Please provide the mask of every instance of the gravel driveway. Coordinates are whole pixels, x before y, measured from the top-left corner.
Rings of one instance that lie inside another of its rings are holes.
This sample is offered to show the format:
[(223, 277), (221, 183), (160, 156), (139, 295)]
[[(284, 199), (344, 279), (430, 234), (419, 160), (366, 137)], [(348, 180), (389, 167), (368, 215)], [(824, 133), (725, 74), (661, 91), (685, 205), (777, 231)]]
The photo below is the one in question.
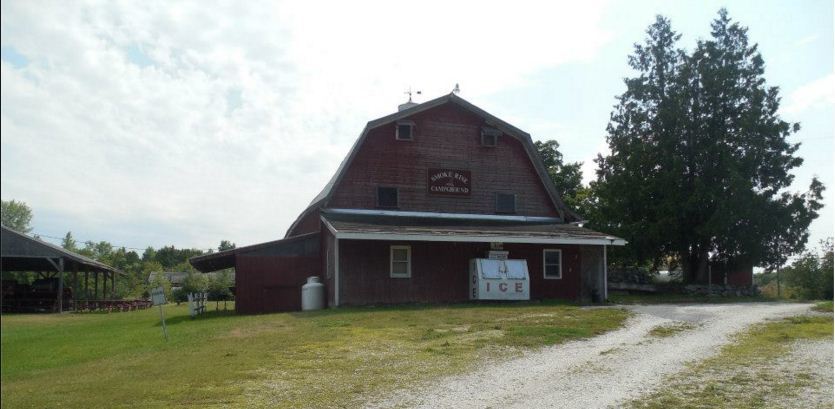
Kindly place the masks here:
[[(588, 340), (572, 342), (528, 353), (519, 358), (492, 365), (487, 365), (465, 375), (442, 379), (428, 388), (401, 392), (382, 401), (374, 402), (370, 407), (474, 408), (534, 408), (543, 407), (598, 408), (615, 406), (652, 390), (668, 375), (679, 371), (687, 363), (705, 358), (717, 352), (719, 347), (729, 342), (729, 336), (763, 320), (801, 314), (809, 310), (810, 304), (758, 303), (708, 305), (656, 305), (627, 307), (637, 313), (623, 328)], [(647, 335), (653, 327), (683, 321), (696, 324), (691, 328), (664, 339)]]

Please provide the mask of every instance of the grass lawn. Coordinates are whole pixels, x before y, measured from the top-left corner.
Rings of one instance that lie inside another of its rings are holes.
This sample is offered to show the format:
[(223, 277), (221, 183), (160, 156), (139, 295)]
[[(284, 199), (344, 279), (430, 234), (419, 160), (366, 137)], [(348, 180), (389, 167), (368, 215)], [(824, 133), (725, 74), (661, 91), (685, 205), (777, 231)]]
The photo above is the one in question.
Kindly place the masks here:
[(817, 302), (815, 306), (814, 305), (813, 310), (820, 312), (833, 312), (833, 301), (824, 301), (820, 302)]
[[(784, 367), (779, 362), (792, 359), (790, 352), (795, 342), (813, 340), (833, 340), (833, 319), (830, 313), (828, 316), (800, 316), (757, 325), (739, 336), (735, 342), (723, 348), (719, 354), (704, 361), (695, 364), (664, 382), (664, 389), (631, 403), (632, 408), (654, 409), (679, 408), (742, 408), (783, 407), (788, 403), (792, 407), (804, 407), (796, 402), (806, 387), (818, 387), (810, 368), (796, 366)], [(823, 407), (832, 407), (831, 402)]]
[(195, 320), (189, 319), (186, 306), (165, 306), (170, 341), (164, 341), (159, 323), (159, 309), (110, 314), (2, 315), (2, 408), (78, 407), (83, 408), (136, 407), (318, 407), (355, 406), (366, 398), (398, 388), (407, 388), (446, 375), (463, 372), (481, 360), (507, 358), (522, 350), (593, 336), (621, 326), (630, 313), (616, 308), (581, 308), (569, 305), (533, 303), (509, 304), (359, 308), (247, 316), (213, 311)]

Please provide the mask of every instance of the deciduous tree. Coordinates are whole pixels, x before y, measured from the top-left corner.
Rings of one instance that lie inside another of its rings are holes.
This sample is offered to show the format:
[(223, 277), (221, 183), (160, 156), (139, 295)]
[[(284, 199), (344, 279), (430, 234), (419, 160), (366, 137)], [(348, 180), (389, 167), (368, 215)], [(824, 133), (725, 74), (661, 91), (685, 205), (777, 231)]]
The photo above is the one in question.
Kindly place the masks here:
[(582, 172), (581, 170), (582, 162), (564, 163), (563, 156), (559, 150), (559, 143), (555, 140), (548, 140), (546, 141), (535, 141), (535, 146), (545, 166), (546, 170), (558, 193), (566, 205), (576, 211), (588, 193), (587, 189), (582, 184)]
[(22, 201), (11, 200), (9, 201), (0, 201), (0, 221), (2, 225), (16, 231), (23, 233), (28, 233), (32, 230), (31, 226), (32, 212), (30, 207)]

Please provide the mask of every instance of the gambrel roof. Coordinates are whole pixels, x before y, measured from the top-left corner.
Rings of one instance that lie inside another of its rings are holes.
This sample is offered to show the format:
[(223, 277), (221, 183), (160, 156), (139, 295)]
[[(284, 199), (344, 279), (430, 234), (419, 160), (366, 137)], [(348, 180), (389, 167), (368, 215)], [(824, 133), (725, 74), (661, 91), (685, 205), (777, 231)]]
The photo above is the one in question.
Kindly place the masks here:
[(363, 144), (370, 131), (377, 128), (445, 104), (451, 103), (482, 118), (487, 125), (494, 127), (521, 142), (543, 186), (548, 194), (562, 221), (566, 223), (580, 221), (581, 217), (568, 208), (561, 199), (553, 183), (549, 177), (547, 171), (529, 134), (481, 109), (453, 93), (437, 98), (368, 122), (346, 157), (341, 163), (336, 172), (320, 193), (316, 196), (288, 230), (288, 235), (303, 218), (313, 210), (326, 207), (334, 191)]

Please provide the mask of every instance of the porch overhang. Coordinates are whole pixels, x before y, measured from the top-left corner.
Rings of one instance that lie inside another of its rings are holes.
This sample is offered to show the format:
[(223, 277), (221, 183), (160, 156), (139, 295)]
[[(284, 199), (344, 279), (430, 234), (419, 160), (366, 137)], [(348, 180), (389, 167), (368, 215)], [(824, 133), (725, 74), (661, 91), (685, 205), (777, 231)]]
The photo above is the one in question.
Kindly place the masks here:
[(627, 243), (624, 239), (568, 224), (526, 223), (456, 223), (446, 220), (442, 221), (425, 218), (407, 220), (400, 218), (393, 220), (379, 217), (356, 219), (348, 219), (335, 215), (325, 213), (321, 218), (322, 222), (336, 239), (361, 240), (410, 241), (445, 242), (471, 242), (490, 243), (494, 242), (511, 243), (616, 246), (622, 246)]

